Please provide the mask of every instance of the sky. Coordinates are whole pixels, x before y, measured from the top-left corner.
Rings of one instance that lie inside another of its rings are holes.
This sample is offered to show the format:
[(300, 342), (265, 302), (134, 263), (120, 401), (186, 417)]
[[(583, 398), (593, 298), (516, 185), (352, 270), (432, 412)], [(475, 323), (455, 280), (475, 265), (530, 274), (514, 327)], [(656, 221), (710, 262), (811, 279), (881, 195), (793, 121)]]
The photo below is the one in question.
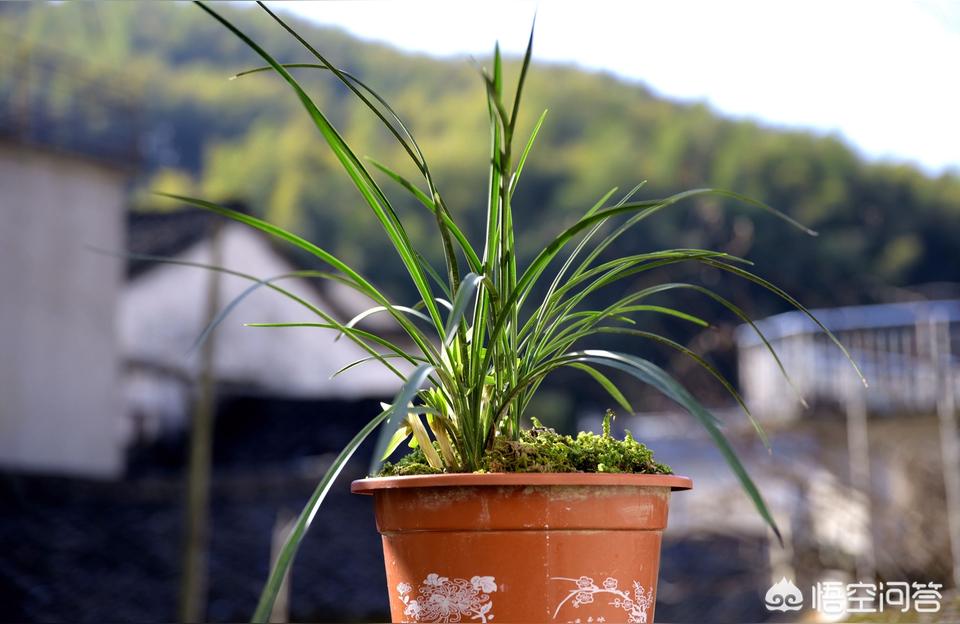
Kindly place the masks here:
[(756, 118), (765, 124), (839, 134), (864, 156), (914, 162), (933, 175), (949, 167), (960, 170), (960, 0), (786, 1), (738, 0), (721, 2), (698, 0), (504, 2), (497, 0), (479, 2), (418, 0), (395, 2), (368, 0), (364, 2), (269, 2), (272, 6), (327, 25), (338, 26), (362, 38), (437, 56), (486, 57), (497, 40), (506, 53), (523, 54), (534, 12), (537, 16), (534, 61), (574, 63), (586, 69), (608, 71), (630, 80), (643, 82), (661, 96), (688, 101), (703, 101), (725, 116)]

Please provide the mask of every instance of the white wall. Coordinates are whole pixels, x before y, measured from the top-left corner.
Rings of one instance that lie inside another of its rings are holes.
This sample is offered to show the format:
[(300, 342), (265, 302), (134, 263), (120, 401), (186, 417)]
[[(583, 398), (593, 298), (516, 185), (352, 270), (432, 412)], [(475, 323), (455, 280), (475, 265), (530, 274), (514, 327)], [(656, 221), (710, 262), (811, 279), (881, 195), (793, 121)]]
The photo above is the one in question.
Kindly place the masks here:
[(88, 250), (87, 245), (116, 250), (124, 249), (123, 210), (123, 175), (118, 171), (75, 157), (0, 144), (0, 399), (0, 467), (31, 471), (102, 476), (114, 476), (122, 469), (121, 412), (118, 383), (118, 359), (114, 320), (123, 263)]

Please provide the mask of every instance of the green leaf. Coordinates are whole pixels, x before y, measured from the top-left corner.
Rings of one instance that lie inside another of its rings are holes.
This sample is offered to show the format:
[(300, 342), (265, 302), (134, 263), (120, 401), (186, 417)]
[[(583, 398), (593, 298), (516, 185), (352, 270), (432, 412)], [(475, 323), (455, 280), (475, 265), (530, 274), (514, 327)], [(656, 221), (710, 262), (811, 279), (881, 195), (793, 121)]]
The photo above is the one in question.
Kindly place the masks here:
[(650, 332), (628, 328), (603, 327), (597, 329), (598, 333), (611, 333), (631, 335), (649, 339), (669, 347), (683, 354), (693, 360), (718, 381), (737, 403), (745, 414), (764, 445), (769, 450), (771, 449), (768, 437), (760, 422), (755, 418), (740, 394), (729, 380), (714, 366), (702, 356), (694, 351), (666, 337)]
[(611, 380), (591, 366), (577, 362), (575, 362), (567, 365), (570, 367), (584, 371), (602, 386), (613, 399), (630, 414), (634, 413), (634, 409), (623, 394)]
[(462, 280), (459, 288), (455, 295), (450, 313), (447, 322), (444, 339), (444, 344), (449, 345), (456, 332), (461, 320), (477, 290), (478, 286), (482, 282), (482, 278), (474, 273), (471, 273), (466, 276)]
[[(399, 377), (404, 377), (396, 368), (392, 366), (364, 341), (370, 341), (389, 349), (402, 358), (413, 364), (424, 360), (409, 355), (391, 342), (371, 333), (360, 330), (346, 328), (334, 318), (306, 300), (276, 285), (276, 281), (286, 276), (281, 276), (268, 280), (263, 280), (255, 276), (220, 266), (147, 254), (124, 252), (115, 252), (94, 248), (90, 248), (95, 252), (122, 258), (150, 261), (172, 265), (203, 269), (238, 277), (255, 283), (235, 299), (236, 305), (254, 289), (264, 286), (297, 303), (326, 321), (325, 323), (267, 324), (247, 324), (247, 326), (301, 327), (309, 326), (340, 330), (359, 346), (383, 364), (386, 368)], [(340, 276), (318, 271), (299, 271), (287, 275), (305, 277), (322, 277), (335, 280), (354, 288), (356, 287)], [(198, 339), (200, 342), (228, 314), (230, 310), (223, 310)]]
[(409, 355), (397, 345), (375, 334), (355, 328), (347, 328), (341, 323), (334, 321), (329, 323), (297, 322), (253, 323), (245, 323), (244, 326), (254, 328), (315, 328), (336, 330), (351, 338), (357, 344), (394, 374), (401, 378), (406, 378), (400, 371), (388, 363), (385, 355), (377, 352), (364, 341), (365, 340), (378, 344), (388, 349), (401, 358), (412, 364), (427, 361), (423, 358)]
[(639, 213), (629, 220), (632, 225), (686, 199), (701, 195), (712, 194), (736, 199), (769, 212), (811, 235), (817, 234), (783, 213), (763, 203), (730, 191), (710, 188), (702, 188), (680, 192), (663, 199), (630, 202), (591, 214), (586, 215), (551, 241), (531, 263), (516, 285), (519, 292), (510, 294), (510, 301), (518, 301), (531, 288), (547, 265), (566, 244), (579, 233), (592, 225), (602, 223), (616, 216), (633, 212)]
[(650, 305), (637, 305), (635, 306), (626, 306), (620, 310), (621, 313), (646, 312), (654, 312), (670, 316), (684, 320), (704, 328), (711, 326), (707, 321), (701, 318), (675, 309), (662, 306)]
[(270, 615), (286, 573), (290, 568), (301, 543), (326, 495), (352, 455), (369, 434), (386, 419), (389, 414), (385, 411), (373, 419), (345, 446), (323, 477), (298, 518), (290, 534), (281, 550), (262, 592), (252, 619), (256, 623), (265, 623), (269, 621)]
[(433, 199), (412, 182), (386, 165), (368, 156), (365, 159), (410, 193), (415, 199), (432, 212), (436, 213), (437, 209)]
[[(371, 362), (381, 362), (387, 359), (406, 359), (404, 356), (396, 354), (381, 354), (378, 356), (369, 356), (352, 361), (331, 374), (330, 379), (333, 379), (350, 370), (360, 365)], [(413, 358), (414, 360), (421, 361), (425, 361), (421, 358)]]
[(247, 225), (283, 240), (315, 256), (344, 274), (375, 300), (384, 299), (382, 295), (366, 280), (349, 266), (332, 254), (299, 236), (267, 222), (247, 214), (201, 199), (158, 191), (157, 195), (180, 201), (229, 218)]
[(389, 419), (384, 429), (385, 436), (381, 435), (373, 454), (373, 462), (370, 468), (370, 474), (375, 474), (379, 468), (380, 461), (391, 438), (398, 427), (402, 426), (405, 421), (405, 416), (413, 410), (412, 402), (435, 368), (431, 365), (421, 363), (411, 374), (396, 396), (390, 407), (386, 412)]
[(438, 209), (436, 203), (414, 184), (387, 166), (373, 159), (368, 157), (368, 161), (410, 193), (423, 205), (442, 220), (444, 224), (457, 241), (472, 271), (479, 273), (482, 269), (482, 263), (463, 232), (445, 211)]
[(527, 46), (523, 58), (512, 110), (509, 122), (510, 133), (512, 133), (517, 121), (523, 89), (532, 57), (533, 45), (536, 21), (536, 16), (533, 17)]
[[(626, 296), (608, 308), (609, 314), (619, 314), (623, 308), (631, 303), (659, 293), (680, 289), (688, 289), (705, 295), (723, 306), (752, 328), (774, 360), (778, 368), (786, 381), (792, 388), (800, 402), (805, 408), (809, 405), (787, 371), (775, 349), (754, 321), (738, 306), (722, 296), (711, 290), (698, 285), (679, 282), (681, 283), (664, 283), (646, 288)], [(557, 338), (547, 342), (550, 332), (546, 333), (542, 341), (544, 345), (537, 350), (538, 354), (547, 355), (569, 348), (574, 339), (578, 339), (589, 335), (595, 330), (585, 329), (578, 329), (575, 333), (572, 327), (557, 334)], [(599, 316), (596, 321), (603, 320)]]
[[(451, 231), (458, 232), (458, 228), (454, 225), (434, 183), (427, 163), (419, 146), (413, 136), (394, 109), (375, 91), (363, 82), (336, 67), (298, 33), (263, 3), (258, 0), (258, 5), (322, 63), (318, 68), (329, 70), (355, 94), (381, 121), (402, 145), (423, 175), (434, 198), (436, 221), (441, 237), (450, 281), (449, 290), (457, 289), (459, 283), (458, 270), (450, 239)], [(475, 254), (461, 233), (457, 238), (469, 261)], [(363, 93), (371, 95), (388, 113), (393, 121), (389, 121), (384, 115)], [(389, 210), (389, 204), (368, 174), (364, 172), (366, 177)], [(418, 267), (415, 262), (407, 265), (415, 282), (420, 287), (415, 271)], [(401, 224), (394, 216), (395, 225), (404, 239), (407, 239)], [(432, 315), (439, 324), (439, 318), (434, 309), (429, 309)], [(271, 64), (271, 68), (276, 69), (277, 65), (265, 57)], [(479, 262), (471, 268), (479, 272)], [(421, 257), (414, 252), (413, 259), (417, 260)], [(309, 64), (296, 64), (300, 66), (312, 66)], [(286, 70), (285, 64), (279, 67)], [(426, 296), (422, 291), (420, 296)], [(395, 127), (393, 122), (400, 128)]]
[[(528, 343), (528, 351), (532, 354), (545, 352), (554, 332), (560, 337), (598, 323), (608, 317), (621, 316), (629, 311), (629, 305), (656, 292), (656, 287), (641, 290), (624, 297), (604, 310), (585, 314), (582, 320), (572, 324), (558, 332), (560, 326), (571, 321), (581, 313), (572, 312), (584, 298), (600, 288), (625, 278), (633, 274), (680, 262), (697, 261), (701, 258), (725, 254), (701, 250), (668, 250), (618, 259), (571, 278), (542, 304), (535, 325), (528, 321), (520, 335), (530, 334), (526, 339)], [(601, 276), (561, 303), (562, 295), (596, 273)], [(552, 318), (549, 326), (544, 323)]]
[[(303, 64), (282, 65), (284, 68), (291, 67), (311, 67), (330, 71), (344, 84), (373, 112), (395, 137), (408, 153), (422, 172), (427, 172), (427, 165), (419, 146), (399, 116), (383, 97), (367, 85), (352, 75), (336, 67), (308, 42), (295, 30), (263, 3), (258, 0), (257, 4), (273, 19), (299, 42), (306, 49), (323, 64), (319, 65)], [(389, 114), (399, 127), (400, 131), (392, 124), (370, 100), (366, 98), (363, 91), (372, 96)]]
[(517, 166), (510, 180), (509, 187), (509, 195), (512, 199), (514, 193), (526, 161), (547, 114), (548, 110), (545, 109), (537, 121), (525, 146), (518, 161)]
[(380, 458), (381, 462), (386, 461), (399, 446), (411, 435), (412, 431), (409, 426), (405, 425), (399, 427), (387, 443), (386, 448), (383, 454)]
[(759, 285), (778, 296), (789, 303), (815, 323), (840, 350), (852, 366), (864, 386), (869, 387), (868, 382), (859, 366), (846, 348), (834, 334), (822, 322), (797, 300), (777, 286), (753, 273), (727, 263), (715, 260), (706, 262), (706, 264), (734, 274)]
[(358, 191), (375, 214), (402, 260), (407, 271), (421, 295), (438, 330), (442, 327), (442, 322), (424, 273), (415, 255), (407, 234), (386, 197), (353, 151), (291, 74), (261, 47), (231, 23), (205, 4), (197, 2), (200, 7), (227, 28), (280, 74), (297, 96), (336, 157), (350, 177)]
[(591, 362), (612, 367), (623, 371), (656, 389), (674, 401), (696, 418), (708, 433), (760, 514), (774, 532), (782, 544), (782, 537), (778, 527), (762, 496), (729, 442), (717, 426), (715, 417), (711, 414), (681, 385), (662, 369), (651, 362), (635, 356), (603, 350), (585, 350), (564, 354), (563, 360)]
[[(378, 313), (389, 312), (393, 310), (419, 318), (429, 323), (431, 320), (429, 317), (410, 307), (393, 305), (389, 307), (385, 306), (375, 306), (367, 309), (359, 313), (349, 320), (344, 326), (347, 328), (352, 328), (362, 321)], [(339, 334), (336, 339), (340, 338)]]
[(281, 280), (299, 278), (320, 278), (335, 279), (339, 277), (326, 272), (312, 271), (307, 270), (290, 272), (265, 279), (258, 280), (235, 297), (225, 306), (216, 315), (207, 325), (195, 340), (190, 349), (191, 352), (197, 350), (220, 324), (248, 297), (259, 288), (273, 284)]
[[(393, 307), (389, 300), (361, 275), (334, 255), (297, 235), (257, 218), (205, 200), (166, 193), (156, 194), (193, 205), (240, 222), (290, 243), (317, 257), (342, 273), (347, 279), (346, 283), (374, 301), (389, 308)], [(432, 345), (414, 325), (400, 313), (392, 309), (391, 313), (400, 325), (423, 352), (438, 355)], [(436, 310), (432, 297), (429, 303)]]

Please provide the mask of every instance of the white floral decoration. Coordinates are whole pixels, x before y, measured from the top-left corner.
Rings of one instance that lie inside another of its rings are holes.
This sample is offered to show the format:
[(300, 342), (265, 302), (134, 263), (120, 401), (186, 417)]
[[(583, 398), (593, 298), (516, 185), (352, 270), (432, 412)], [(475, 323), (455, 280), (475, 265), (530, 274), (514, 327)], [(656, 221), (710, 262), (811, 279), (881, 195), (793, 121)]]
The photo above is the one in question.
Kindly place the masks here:
[(416, 595), (413, 597), (413, 586), (404, 582), (399, 583), (396, 588), (399, 596), (404, 605), (405, 622), (430, 622), (457, 623), (463, 621), (464, 615), (482, 624), (486, 624), (495, 618), (492, 611), (493, 604), (489, 594), (498, 591), (494, 576), (474, 576), (469, 580), (458, 578), (451, 579), (431, 572), (423, 581)]
[[(550, 579), (570, 582), (574, 584), (557, 606), (553, 616), (556, 620), (563, 605), (569, 602), (575, 608), (594, 603), (597, 596), (605, 594), (614, 597), (608, 604), (621, 609), (626, 613), (628, 624), (648, 624), (648, 610), (653, 604), (653, 588), (645, 589), (639, 582), (633, 581), (632, 586), (633, 594), (628, 591), (619, 589), (619, 583), (617, 579), (608, 576), (599, 587), (590, 576), (582, 576), (578, 578), (554, 577)], [(590, 622), (603, 622), (603, 617), (595, 619), (591, 617), (585, 621)], [(583, 621), (578, 617), (574, 622), (579, 623)]]

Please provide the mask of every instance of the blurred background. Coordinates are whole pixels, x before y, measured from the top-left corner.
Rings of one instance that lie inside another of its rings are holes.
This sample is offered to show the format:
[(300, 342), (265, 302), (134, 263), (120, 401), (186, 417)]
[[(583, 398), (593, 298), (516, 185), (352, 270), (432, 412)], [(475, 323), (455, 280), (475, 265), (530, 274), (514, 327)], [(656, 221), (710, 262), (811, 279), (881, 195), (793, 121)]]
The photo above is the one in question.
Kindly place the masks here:
[[(519, 126), (525, 134), (545, 107), (550, 110), (514, 199), (520, 254), (527, 259), (610, 189), (648, 181), (642, 196), (655, 197), (696, 186), (720, 186), (766, 201), (820, 232), (812, 239), (776, 219), (730, 201), (703, 197), (658, 216), (619, 240), (610, 255), (700, 246), (750, 258), (759, 272), (811, 308), (849, 346), (872, 385), (865, 390), (816, 328), (774, 295), (701, 267), (673, 267), (623, 286), (635, 290), (652, 279), (706, 284), (743, 307), (777, 349), (809, 407), (803, 407), (750, 327), (723, 307), (694, 293), (671, 295), (670, 303), (712, 321), (706, 331), (663, 320), (648, 324), (698, 352), (732, 378), (772, 437), (768, 453), (727, 393), (691, 360), (641, 343), (630, 347), (663, 364), (721, 417), (785, 532), (783, 546), (770, 534), (711, 445), (672, 404), (634, 384), (624, 384), (640, 413), (617, 415), (616, 430), (629, 429), (678, 472), (692, 476), (697, 489), (675, 497), (664, 547), (657, 615), (664, 622), (819, 621), (813, 610), (777, 619), (762, 603), (768, 587), (783, 576), (805, 589), (821, 581), (941, 583), (944, 607), (938, 615), (898, 614), (902, 621), (960, 621), (960, 478), (956, 402), (960, 371), (960, 90), (955, 74), (960, 45), (960, 12), (954, 3), (732, 5), (594, 2), (586, 9), (558, 3), (539, 7), (536, 50)], [(368, 365), (330, 381), (333, 372), (362, 353), (318, 329), (248, 329), (242, 323), (308, 320), (285, 300), (259, 291), (244, 301), (200, 349), (192, 348), (206, 323), (250, 283), (183, 264), (209, 261), (260, 278), (320, 266), (260, 234), (153, 194), (165, 191), (223, 202), (294, 230), (353, 264), (401, 303), (415, 295), (384, 237), (292, 93), (270, 73), (227, 79), (262, 62), (199, 8), (181, 3), (3, 3), (0, 14), (0, 621), (246, 621), (285, 531), (338, 450), (397, 388), (390, 376)], [(374, 87), (392, 103), (421, 143), (447, 202), (470, 236), (482, 234), (488, 135), (483, 87), (474, 62), (486, 65), (495, 39), (501, 39), (514, 77), (535, 7), (530, 4), (272, 4), (332, 61)], [(372, 451), (365, 445), (339, 479), (298, 556), (276, 621), (383, 621), (388, 618), (382, 558), (369, 500), (348, 494), (349, 480), (365, 476)], [(406, 155), (346, 89), (320, 71), (297, 75), (359, 153), (402, 168)], [(609, 401), (602, 391), (559, 373), (541, 392), (530, 412), (561, 431), (596, 430)], [(310, 62), (306, 52), (254, 5), (216, 7), (284, 62)], [(346, 321), (367, 305), (349, 290), (293, 278), (287, 287)], [(429, 218), (384, 181), (415, 242), (436, 263), (441, 258)], [(620, 289), (597, 296), (595, 306), (620, 298)]]

